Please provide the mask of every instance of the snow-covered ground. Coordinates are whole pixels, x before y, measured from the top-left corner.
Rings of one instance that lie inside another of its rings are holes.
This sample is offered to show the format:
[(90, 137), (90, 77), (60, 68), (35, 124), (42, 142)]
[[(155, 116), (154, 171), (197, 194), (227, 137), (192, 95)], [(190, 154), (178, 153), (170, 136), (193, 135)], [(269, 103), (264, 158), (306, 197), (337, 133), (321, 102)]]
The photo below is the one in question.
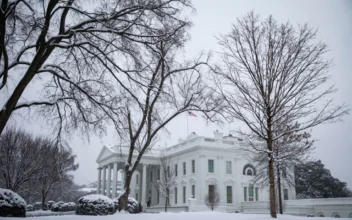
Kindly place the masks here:
[[(192, 213), (171, 213), (149, 214), (144, 213), (142, 214), (130, 214), (118, 213), (114, 215), (104, 216), (83, 216), (73, 215), (57, 216), (35, 217), (31, 217), (30, 220), (67, 220), (71, 219), (74, 220), (86, 220), (84, 219), (93, 220), (102, 220), (100, 219), (109, 220), (117, 220), (115, 219), (124, 220), (179, 220), (269, 220), (273, 219), (268, 215), (256, 214), (248, 214), (211, 212), (196, 212)], [(306, 217), (302, 217), (286, 215), (278, 215), (278, 219), (283, 220), (313, 220), (318, 218)], [(19, 220), (24, 218), (2, 218), (2, 220), (13, 220), (17, 219)], [(334, 218), (320, 218), (318, 219), (325, 220), (331, 220)]]

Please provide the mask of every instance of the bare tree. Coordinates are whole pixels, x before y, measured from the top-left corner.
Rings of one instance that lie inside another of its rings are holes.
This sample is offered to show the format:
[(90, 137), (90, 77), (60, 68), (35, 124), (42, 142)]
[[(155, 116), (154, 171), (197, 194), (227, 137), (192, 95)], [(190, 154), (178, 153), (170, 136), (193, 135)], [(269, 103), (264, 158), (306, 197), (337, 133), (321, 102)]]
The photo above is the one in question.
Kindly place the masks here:
[(219, 206), (221, 197), (220, 196), (220, 191), (219, 193), (217, 185), (209, 185), (209, 191), (205, 196), (205, 197), (204, 201), (207, 207), (213, 211), (215, 209)]
[(162, 174), (160, 180), (157, 180), (156, 186), (160, 196), (164, 199), (165, 211), (166, 212), (167, 212), (167, 208), (170, 204), (170, 199), (173, 195), (175, 191), (174, 190), (177, 185), (176, 178), (176, 171), (170, 162), (170, 158), (169, 158), (164, 155), (163, 154), (160, 158), (160, 166)]
[[(131, 78), (136, 79), (129, 82), (129, 86), (124, 86), (124, 92), (125, 98), (122, 102), (125, 107), (121, 111), (120, 117), (124, 128), (121, 136), (130, 148), (126, 159), (125, 174), (125, 190), (123, 195), (119, 199), (119, 209), (126, 207), (128, 195), (130, 191), (130, 183), (132, 175), (144, 154), (150, 150), (158, 139), (158, 135), (163, 131), (167, 131), (165, 127), (169, 122), (179, 115), (190, 110), (203, 112), (206, 118), (212, 119), (214, 115), (213, 111), (218, 107), (219, 99), (215, 99), (214, 95), (206, 84), (202, 75), (202, 70), (207, 67), (208, 57), (203, 58), (203, 55), (193, 61), (189, 61), (181, 62), (177, 61), (177, 56), (186, 41), (186, 27), (177, 32), (173, 37), (166, 40), (161, 40), (161, 42), (145, 51), (146, 55), (150, 59), (146, 68), (141, 71), (131, 74)], [(142, 87), (140, 84), (148, 85)]]
[[(140, 48), (159, 43), (160, 39), (169, 38), (179, 29), (190, 24), (180, 13), (186, 8), (192, 8), (190, 0), (144, 0), (140, 1), (126, 0), (104, 0), (88, 4), (84, 1), (42, 0), (2, 0), (0, 8), (0, 94), (5, 100), (0, 110), (0, 135), (13, 112), (22, 109), (36, 107), (44, 118), (55, 125), (59, 138), (62, 131), (79, 128), (85, 133), (104, 129), (108, 121), (112, 121), (117, 129), (119, 122), (117, 118), (121, 106), (118, 91), (123, 85), (121, 78), (129, 78), (131, 73), (138, 69), (142, 68), (143, 56), (140, 52)], [(25, 90), (31, 86), (37, 88), (43, 96), (38, 100), (25, 100), (32, 98), (27, 96)]]
[(21, 130), (10, 127), (0, 136), (0, 186), (14, 191), (18, 191), (20, 187), (30, 180), (35, 177), (42, 168), (44, 158), (38, 157), (40, 154), (40, 149), (43, 144), (42, 139), (38, 138), (34, 138), (29, 134)]
[[(326, 122), (334, 122), (349, 112), (345, 105), (334, 105), (329, 96), (336, 91), (333, 87), (326, 87), (325, 84), (329, 78), (328, 71), (331, 61), (323, 59), (327, 51), (327, 46), (319, 41), (315, 43), (316, 32), (306, 25), (294, 27), (289, 23), (279, 24), (270, 16), (262, 23), (257, 16), (252, 12), (240, 19), (233, 25), (231, 33), (220, 37), (219, 42), (223, 49), (222, 56), (223, 66), (215, 68), (217, 89), (227, 104), (226, 111), (230, 120), (236, 119), (244, 123), (248, 130), (237, 131), (244, 137), (250, 137), (254, 135), (265, 143), (265, 148), (257, 148), (253, 145), (253, 149), (266, 155), (269, 171), (270, 205), (271, 217), (276, 218), (274, 168), (275, 155), (274, 150), (274, 143), (289, 133), (302, 131)], [(282, 130), (275, 128), (276, 121), (286, 121), (287, 117), (294, 122), (300, 123), (298, 127)]]
[(54, 187), (66, 181), (71, 177), (67, 172), (74, 171), (78, 168), (78, 164), (75, 163), (75, 157), (69, 148), (64, 148), (53, 145), (52, 142), (47, 141), (45, 147), (41, 149), (41, 156), (46, 158), (44, 165), (39, 173), (37, 178), (33, 182), (37, 184), (38, 188), (37, 189), (41, 195), (42, 201), (42, 209), (45, 210), (45, 202), (48, 195)]

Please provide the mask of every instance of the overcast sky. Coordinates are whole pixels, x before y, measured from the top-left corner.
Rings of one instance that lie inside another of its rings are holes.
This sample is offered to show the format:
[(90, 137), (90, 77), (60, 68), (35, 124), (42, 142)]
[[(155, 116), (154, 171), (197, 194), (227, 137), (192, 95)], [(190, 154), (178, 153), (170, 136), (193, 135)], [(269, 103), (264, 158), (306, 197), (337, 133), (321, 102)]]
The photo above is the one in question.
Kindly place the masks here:
[[(254, 1), (246, 0), (241, 1), (229, 0), (193, 0), (197, 12), (190, 17), (194, 24), (191, 33), (192, 39), (187, 45), (185, 51), (188, 56), (195, 55), (202, 50), (220, 51), (215, 36), (231, 32), (231, 24), (251, 10), (265, 18), (271, 14), (274, 18), (280, 22), (290, 21), (294, 24), (308, 23), (310, 26), (318, 28), (318, 38), (325, 42), (331, 50), (328, 56), (334, 60), (334, 66), (329, 70), (332, 76), (331, 81), (339, 90), (335, 95), (336, 103), (345, 103), (352, 107), (352, 55), (352, 1), (346, 0), (293, 0), (289, 1), (275, 0), (266, 1), (258, 0)], [(322, 125), (313, 129), (313, 138), (317, 140), (315, 144), (316, 149), (313, 157), (321, 160), (332, 173), (332, 175), (347, 183), (350, 189), (352, 188), (352, 115), (347, 115), (342, 123)], [(103, 145), (117, 144), (112, 128), (108, 135), (100, 139), (93, 137), (89, 143), (79, 138), (73, 138), (70, 143), (80, 165), (79, 169), (74, 173), (76, 182), (80, 184), (96, 181), (97, 177), (97, 165), (95, 161)], [(236, 123), (219, 127), (214, 124), (206, 125), (200, 117), (189, 118), (189, 130), (203, 136), (212, 136), (215, 129), (228, 134), (230, 130), (237, 129)], [(172, 133), (161, 140), (160, 145), (172, 145), (176, 143), (178, 138), (184, 138), (186, 134), (186, 127), (187, 123), (185, 115), (178, 117), (168, 125), (168, 129)], [(32, 123), (25, 126), (29, 128), (37, 127), (38, 124)], [(25, 121), (17, 123), (26, 125)]]

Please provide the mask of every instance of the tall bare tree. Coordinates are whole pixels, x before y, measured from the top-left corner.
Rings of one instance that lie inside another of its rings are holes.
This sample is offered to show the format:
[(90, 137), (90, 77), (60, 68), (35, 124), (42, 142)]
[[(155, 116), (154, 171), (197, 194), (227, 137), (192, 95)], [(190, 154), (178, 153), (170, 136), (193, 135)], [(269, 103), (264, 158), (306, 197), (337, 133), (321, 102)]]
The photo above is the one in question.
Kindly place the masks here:
[(46, 204), (45, 206), (47, 196), (52, 190), (56, 186), (60, 184), (70, 178), (69, 172), (78, 169), (78, 164), (75, 163), (75, 157), (69, 148), (64, 148), (53, 145), (52, 142), (46, 141), (46, 146), (41, 149), (41, 157), (45, 158), (45, 162), (42, 168), (33, 182), (38, 186), (37, 188), (38, 192), (41, 196), (42, 204), (42, 208), (44, 211)]
[[(315, 40), (317, 32), (306, 25), (294, 27), (288, 22), (280, 25), (271, 15), (265, 21), (260, 21), (259, 17), (252, 12), (237, 21), (233, 26), (231, 33), (220, 37), (219, 42), (223, 49), (222, 54), (222, 60), (224, 65), (214, 69), (217, 81), (217, 89), (227, 104), (226, 111), (230, 119), (236, 119), (244, 123), (248, 130), (238, 131), (244, 137), (254, 135), (265, 143), (265, 148), (257, 150), (266, 155), (269, 171), (270, 205), (270, 215), (276, 219), (274, 168), (275, 155), (274, 148), (274, 143), (288, 133), (302, 131), (326, 122), (333, 122), (349, 112), (345, 105), (334, 105), (330, 96), (337, 90), (332, 86), (328, 88), (325, 84), (329, 78), (328, 69), (331, 64), (331, 60), (325, 60), (324, 57), (327, 51), (327, 47), (324, 43)], [(300, 126), (285, 130), (280, 130), (274, 126), (277, 121), (286, 121), (287, 117), (294, 122), (298, 122)]]
[[(115, 116), (119, 114), (120, 104), (119, 94), (115, 91), (124, 86), (120, 79), (125, 77), (129, 78), (130, 73), (137, 69), (141, 68), (143, 57), (140, 53), (140, 48), (158, 43), (160, 39), (169, 38), (179, 29), (190, 23), (180, 13), (186, 8), (192, 8), (189, 0), (143, 0), (139, 1), (129, 0), (106, 0), (95, 2), (68, 0), (1, 0), (0, 8), (0, 97), (3, 101), (0, 108), (0, 135), (14, 111), (31, 107), (37, 107), (47, 120), (54, 124), (59, 136), (64, 129), (80, 128), (86, 133), (91, 130), (103, 129), (108, 121), (112, 121), (116, 128), (119, 123)], [(26, 89), (33, 87), (40, 91), (41, 97), (37, 100), (26, 95)]]
[(207, 207), (213, 211), (215, 209), (219, 206), (220, 202), (221, 199), (219, 190), (218, 189), (217, 185), (210, 185), (209, 187), (209, 191), (205, 196), (204, 201)]
[(156, 186), (160, 196), (164, 199), (164, 211), (167, 212), (167, 208), (170, 204), (170, 199), (173, 195), (175, 192), (175, 188), (177, 185), (176, 178), (176, 171), (170, 162), (170, 158), (169, 158), (164, 155), (163, 154), (160, 158), (161, 177), (160, 180), (157, 180)]
[[(125, 97), (122, 102), (125, 107), (120, 115), (124, 131), (121, 136), (130, 148), (126, 159), (125, 174), (125, 188), (124, 195), (119, 198), (119, 204), (125, 204), (118, 207), (122, 209), (126, 206), (128, 196), (130, 189), (130, 182), (133, 173), (138, 166), (141, 159), (146, 152), (151, 149), (158, 139), (158, 135), (163, 131), (166, 131), (165, 126), (172, 120), (179, 115), (190, 110), (203, 112), (208, 119), (212, 119), (214, 115), (213, 111), (218, 107), (219, 99), (215, 99), (214, 95), (206, 84), (202, 76), (203, 72), (207, 66), (208, 58), (202, 55), (194, 61), (179, 62), (177, 57), (184, 44), (187, 39), (185, 27), (177, 32), (173, 37), (162, 41), (155, 46), (147, 49), (145, 57), (151, 58), (143, 70), (131, 74), (130, 77), (136, 79), (129, 82), (129, 85), (124, 87), (122, 93)], [(147, 85), (142, 87), (140, 84)]]

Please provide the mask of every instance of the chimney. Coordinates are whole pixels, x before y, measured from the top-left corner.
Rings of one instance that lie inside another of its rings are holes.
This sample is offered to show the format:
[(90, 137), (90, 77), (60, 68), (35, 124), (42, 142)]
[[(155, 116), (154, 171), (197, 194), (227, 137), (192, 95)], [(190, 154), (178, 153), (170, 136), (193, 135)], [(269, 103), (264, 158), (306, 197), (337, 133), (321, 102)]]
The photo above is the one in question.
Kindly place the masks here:
[(222, 133), (217, 130), (215, 131), (214, 132), (214, 137), (217, 139), (222, 139), (223, 137), (223, 133)]

